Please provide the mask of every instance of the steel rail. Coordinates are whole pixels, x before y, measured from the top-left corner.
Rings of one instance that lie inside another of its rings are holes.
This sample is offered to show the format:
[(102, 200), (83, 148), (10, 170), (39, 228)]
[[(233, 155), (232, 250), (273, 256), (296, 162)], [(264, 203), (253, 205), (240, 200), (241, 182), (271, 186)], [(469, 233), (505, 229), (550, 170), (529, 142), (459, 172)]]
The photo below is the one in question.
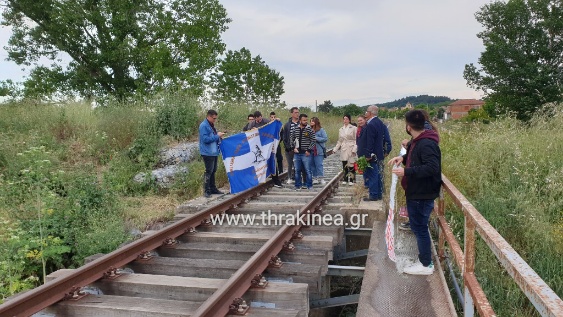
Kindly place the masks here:
[[(465, 232), (466, 240), (472, 240), (464, 249), (465, 258), (469, 253), (470, 260), (474, 260), (474, 234), (476, 230), (492, 252), (542, 316), (563, 316), (563, 301), (557, 295), (494, 228), (447, 178), (442, 173), (443, 187), (452, 198), (454, 202), (464, 213), (466, 228), (471, 232)], [(447, 242), (454, 247), (455, 259), (464, 271), (464, 280), (472, 296), (480, 297), (485, 296), (482, 292), (473, 271), (473, 267), (467, 267), (469, 264), (466, 257), (464, 262), (460, 263), (464, 257), (460, 257), (458, 249), (457, 241), (450, 241), (453, 235), (445, 230)], [(443, 209), (439, 215), (439, 224), (442, 229), (449, 228), (443, 216)], [(479, 304), (477, 308), (483, 304), (482, 298), (475, 298)], [(480, 316), (487, 316), (485, 313)]]
[[(266, 242), (241, 268), (230, 277), (224, 285), (220, 288), (210, 297), (194, 312), (193, 316), (203, 317), (220, 316), (225, 316), (229, 311), (229, 305), (237, 298), (241, 298), (244, 293), (251, 287), (251, 280), (257, 274), (261, 274), (268, 266), (271, 257), (276, 256), (282, 250), (284, 243), (290, 241), (295, 231), (300, 229), (302, 225), (298, 223), (295, 225), (285, 225), (276, 232), (273, 237)], [(308, 211), (314, 212), (332, 192), (337, 187), (340, 180), (343, 176), (343, 172), (341, 172), (333, 178), (324, 189), (320, 192), (306, 205), (300, 209), (301, 218), (306, 217)]]
[[(132, 242), (77, 269), (70, 275), (58, 278), (18, 296), (0, 305), (0, 316), (15, 316), (20, 317), (29, 316), (63, 299), (78, 288), (88, 285), (103, 277), (112, 270), (123, 266), (133, 261), (143, 254), (151, 251), (161, 246), (171, 239), (175, 239), (179, 236), (200, 225), (212, 215), (225, 212), (234, 206), (244, 203), (249, 199), (266, 190), (273, 185), (272, 179), (267, 182), (240, 193), (216, 205), (205, 209), (158, 231), (153, 234)], [(288, 173), (282, 173), (279, 178), (284, 178)]]

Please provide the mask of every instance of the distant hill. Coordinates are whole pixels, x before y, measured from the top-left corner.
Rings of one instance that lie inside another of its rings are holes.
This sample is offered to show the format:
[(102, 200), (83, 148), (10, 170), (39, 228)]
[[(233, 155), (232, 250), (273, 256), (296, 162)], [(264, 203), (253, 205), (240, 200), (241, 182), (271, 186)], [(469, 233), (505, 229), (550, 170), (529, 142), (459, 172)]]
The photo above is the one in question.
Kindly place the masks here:
[(445, 96), (438, 96), (421, 95), (417, 96), (410, 96), (393, 101), (384, 103), (377, 104), (381, 107), (389, 108), (396, 107), (403, 107), (409, 102), (414, 106), (422, 104), (427, 105), (431, 105), (450, 102), (454, 100), (450, 98)]

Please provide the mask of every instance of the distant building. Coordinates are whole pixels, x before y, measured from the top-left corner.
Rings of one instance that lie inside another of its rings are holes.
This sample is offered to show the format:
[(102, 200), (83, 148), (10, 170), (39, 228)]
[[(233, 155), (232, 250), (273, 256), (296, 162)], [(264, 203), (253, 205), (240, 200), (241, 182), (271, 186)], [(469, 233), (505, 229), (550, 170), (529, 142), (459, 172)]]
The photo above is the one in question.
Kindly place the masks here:
[(409, 111), (413, 109), (413, 107), (411, 103), (410, 102), (406, 102), (408, 103), (402, 108), (400, 109), (405, 110)]
[(484, 104), (484, 101), (473, 99), (462, 99), (454, 102), (448, 105), (445, 112), (444, 117), (445, 120), (452, 119), (458, 119), (466, 116), (471, 109), (481, 109)]

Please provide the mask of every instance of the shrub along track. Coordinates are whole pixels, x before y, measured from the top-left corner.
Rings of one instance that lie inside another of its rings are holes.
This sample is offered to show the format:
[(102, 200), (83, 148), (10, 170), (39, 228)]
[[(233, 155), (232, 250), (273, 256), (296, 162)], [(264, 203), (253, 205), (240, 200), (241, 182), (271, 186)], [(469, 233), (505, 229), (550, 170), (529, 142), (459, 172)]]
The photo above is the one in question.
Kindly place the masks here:
[[(304, 226), (299, 222), (282, 225), (262, 219), (262, 213), (295, 215), (298, 209), (301, 217), (307, 217), (307, 212), (323, 213), (323, 205), (332, 202), (342, 175), (338, 168), (332, 167), (334, 177), (321, 189), (295, 191), (291, 188), (274, 188), (271, 180), (252, 189), (233, 196), (226, 196), (215, 205), (190, 215), (102, 257), (74, 270), (63, 270), (53, 273), (51, 281), (35, 289), (16, 297), (0, 306), (0, 316), (28, 316), (40, 311), (58, 316), (218, 316), (247, 314), (251, 316), (307, 316), (309, 311), (309, 298), (327, 297), (326, 275), (328, 261), (332, 259), (332, 248), (341, 241), (344, 226), (340, 225), (322, 226)], [(253, 225), (210, 225), (210, 217), (225, 214), (257, 215)], [(339, 165), (340, 161), (334, 160), (333, 165)]]

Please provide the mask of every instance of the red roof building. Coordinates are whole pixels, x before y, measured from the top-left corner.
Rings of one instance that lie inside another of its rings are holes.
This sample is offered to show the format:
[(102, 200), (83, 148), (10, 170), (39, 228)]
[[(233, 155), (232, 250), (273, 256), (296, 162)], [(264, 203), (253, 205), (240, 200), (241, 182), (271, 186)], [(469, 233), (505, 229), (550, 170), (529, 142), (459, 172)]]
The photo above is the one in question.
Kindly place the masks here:
[(484, 101), (480, 100), (472, 99), (462, 99), (454, 102), (448, 105), (445, 114), (444, 119), (458, 119), (466, 116), (471, 109), (480, 109), (484, 105)]

